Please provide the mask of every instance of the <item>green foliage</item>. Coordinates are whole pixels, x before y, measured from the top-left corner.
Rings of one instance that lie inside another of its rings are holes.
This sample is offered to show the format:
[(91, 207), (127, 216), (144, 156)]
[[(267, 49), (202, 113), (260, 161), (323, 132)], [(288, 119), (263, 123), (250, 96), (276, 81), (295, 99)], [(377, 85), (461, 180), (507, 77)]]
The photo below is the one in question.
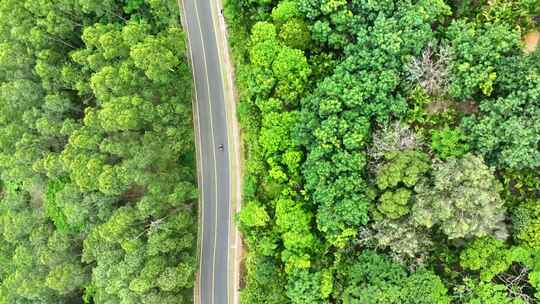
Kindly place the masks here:
[(273, 8), (272, 13), (272, 18), (274, 22), (278, 24), (282, 24), (293, 18), (301, 16), (299, 11), (297, 1), (286, 0), (282, 0)]
[[(388, 121), (392, 116), (401, 117), (406, 111), (406, 101), (399, 89), (400, 74), (404, 72), (403, 60), (419, 53), (434, 36), (431, 25), (438, 18), (449, 13), (449, 8), (443, 3), (430, 4), (428, 10), (425, 3), (404, 3), (399, 10), (385, 11), (385, 7), (363, 3), (349, 9), (346, 1), (314, 2), (302, 1), (300, 6), (309, 20), (322, 14), (334, 14), (330, 21), (324, 20), (313, 27), (315, 39), (322, 47), (343, 48), (344, 58), (335, 68), (334, 74), (320, 81), (315, 91), (303, 100), (302, 106), (304, 117), (302, 138), (309, 152), (306, 159), (304, 175), (306, 180), (305, 186), (318, 209), (317, 214), (317, 227), (334, 247), (350, 229), (367, 224), (369, 206), (372, 195), (363, 178), (365, 162), (364, 149), (372, 118), (381, 122)], [(345, 47), (351, 37), (355, 38), (353, 43)], [(371, 18), (381, 12), (381, 18)], [(360, 18), (353, 18), (356, 13)]]
[(351, 265), (344, 280), (346, 284), (340, 297), (343, 302), (352, 304), (369, 303), (394, 303), (421, 304), (434, 303), (439, 304), (450, 303), (450, 298), (447, 294), (447, 291), (439, 277), (430, 271), (422, 270), (409, 274), (402, 267), (375, 253), (370, 251), (366, 251)]
[(505, 23), (515, 25), (527, 29), (534, 27), (533, 17), (538, 15), (540, 12), (540, 2), (537, 0), (512, 0), (510, 1), (497, 0), (493, 1), (490, 1), (483, 6), (477, 16), (477, 18), (480, 22), (501, 23)]
[(503, 241), (495, 239), (491, 237), (485, 237), (483, 238), (477, 239), (467, 246), (465, 250), (461, 252), (460, 259), (460, 264), (463, 268), (480, 272), (480, 278), (484, 281), (489, 282), (497, 274), (506, 271), (512, 262), (512, 258), (510, 254), (506, 249)]
[(312, 215), (308, 212), (304, 211), (301, 203), (294, 202), (292, 199), (279, 199), (276, 203), (276, 228), (282, 236), (283, 244), (285, 249), (282, 253), (282, 259), (285, 264), (285, 269), (287, 272), (292, 271), (296, 268), (304, 269), (309, 268), (311, 264), (310, 257), (310, 253), (316, 249), (316, 241), (310, 230)]
[[(419, 226), (408, 216), (415, 201), (414, 186), (427, 175), (431, 168), (429, 156), (418, 150), (408, 149), (408, 145), (416, 146), (414, 133), (409, 133), (407, 129), (401, 129), (401, 135), (394, 134), (390, 139), (376, 139), (373, 143), (383, 146), (387, 151), (381, 160), (376, 173), (376, 184), (381, 194), (379, 198), (376, 211), (372, 212), (372, 217), (376, 222), (370, 226), (374, 231), (373, 237), (379, 247), (388, 248), (393, 252), (406, 259), (415, 257), (429, 251), (431, 241), (424, 228)], [(401, 127), (396, 124), (397, 129)], [(393, 129), (392, 133), (398, 131)], [(389, 136), (384, 134), (383, 138)], [(374, 156), (378, 154), (372, 152)]]
[(276, 28), (272, 23), (264, 22), (258, 22), (252, 27), (251, 32), (251, 37), (250, 37), (252, 45), (254, 46), (260, 43), (262, 43), (266, 41), (275, 41), (275, 40), (277, 36)]
[(377, 246), (383, 248), (387, 248), (397, 255), (400, 260), (409, 262), (422, 256), (429, 252), (433, 249), (433, 242), (428, 230), (420, 226), (410, 217), (404, 217), (398, 220), (383, 219), (374, 223), (371, 227), (374, 230), (373, 237), (376, 241)]
[(270, 219), (269, 215), (268, 215), (263, 206), (261, 206), (256, 202), (251, 202), (244, 205), (240, 213), (239, 221), (242, 226), (249, 227), (263, 227), (267, 224)]
[(512, 215), (512, 221), (515, 239), (528, 246), (535, 248), (540, 248), (540, 202), (537, 200), (527, 200), (516, 207)]
[(29, 193), (21, 189), (18, 185), (10, 183), (3, 188), (4, 194), (1, 202), (0, 217), (0, 233), (2, 258), (0, 262), (1, 276), (0, 293), (0, 303), (27, 303), (33, 301), (38, 301), (48, 303), (58, 303), (78, 296), (91, 277), (87, 266), (82, 264), (78, 255), (80, 249), (76, 239), (69, 235), (55, 231), (53, 226), (46, 219), (40, 211), (31, 205), (33, 199)]
[(191, 121), (191, 87), (183, 32), (178, 28), (177, 3), (157, 0), (105, 1), (10, 1), (0, 2), (0, 113), (0, 172), (4, 187), (0, 215), (0, 283), (0, 303), (181, 303), (189, 301), (195, 269), (194, 202), (196, 198)]
[(438, 225), (449, 239), (479, 237), (505, 232), (503, 221), (505, 209), (499, 194), (501, 186), (493, 175), (492, 170), (485, 165), (481, 157), (468, 154), (461, 158), (449, 158), (445, 163), (435, 164), (433, 174), (433, 180), (420, 183), (415, 188), (416, 194), (416, 202), (413, 208), (413, 216), (416, 222), (427, 227)]
[[(539, 284), (538, 280), (540, 273), (539, 269), (540, 265), (538, 259), (540, 252), (536, 249), (520, 246), (508, 247), (503, 242), (489, 238), (484, 238), (473, 241), (461, 254), (461, 260), (460, 264), (467, 269), (478, 271), (482, 282), (475, 287), (473, 282), (466, 280), (466, 287), (469, 291), (469, 297), (473, 298), (472, 303), (484, 303), (477, 301), (490, 295), (495, 298), (500, 298), (502, 302), (507, 303), (529, 303), (527, 302), (538, 300), (540, 295), (538, 292), (534, 293), (534, 289), (538, 290)], [(502, 285), (497, 285), (487, 284), (491, 281)], [(459, 288), (457, 293), (464, 293)], [(514, 302), (510, 302), (511, 298)], [(531, 286), (533, 290), (529, 289)]]
[(377, 174), (376, 182), (379, 189), (384, 190), (401, 186), (408, 187), (410, 188), (417, 184), (423, 175), (430, 170), (429, 157), (425, 153), (414, 150), (407, 150), (409, 151), (397, 152), (388, 152), (385, 156), (386, 163), (382, 166)]
[[(332, 115), (314, 130), (317, 144), (307, 157), (304, 174), (306, 181), (306, 189), (313, 192), (312, 196), (317, 206), (318, 204), (317, 221), (318, 229), (325, 233), (330, 242), (338, 246), (338, 240), (348, 228), (358, 226), (367, 223), (368, 217), (367, 213), (371, 195), (368, 191), (367, 186), (362, 177), (362, 170), (366, 163), (365, 156), (362, 150), (369, 128), (367, 120), (351, 112), (345, 112), (342, 119), (337, 115)], [(337, 127), (341, 124), (342, 128)]]
[(305, 22), (299, 19), (292, 19), (283, 24), (280, 31), (279, 37), (283, 40), (284, 44), (292, 48), (303, 50), (307, 50), (311, 45), (311, 38), (309, 30)]
[(540, 197), (540, 173), (535, 170), (528, 169), (524, 170), (507, 170), (504, 172), (503, 179), (508, 198), (511, 200), (521, 201), (528, 198), (536, 198)]
[(177, 28), (169, 28), (165, 33), (165, 31), (156, 36), (151, 36), (147, 37), (142, 41), (132, 47), (130, 51), (130, 57), (133, 59), (135, 66), (141, 69), (149, 79), (158, 83), (167, 83), (174, 79), (174, 74), (181, 69), (187, 69), (180, 63), (185, 47), (183, 42), (185, 39), (183, 33)]
[[(135, 302), (143, 302), (145, 298), (153, 297), (160, 298), (164, 301), (168, 298), (172, 297), (181, 303), (186, 302), (190, 299), (189, 290), (193, 287), (195, 272), (195, 257), (193, 253), (195, 238), (193, 231), (194, 218), (190, 213), (179, 212), (155, 219), (141, 217), (140, 213), (133, 207), (122, 207), (116, 210), (108, 222), (95, 228), (84, 241), (83, 261), (96, 263), (93, 273), (93, 284), (96, 288), (94, 300), (98, 302), (105, 301), (117, 301), (125, 298), (125, 294)], [(117, 273), (124, 273), (118, 277)]]
[(380, 198), (380, 203), (378, 206), (378, 210), (391, 219), (396, 219), (400, 217), (405, 215), (410, 212), (410, 207), (408, 204), (411, 198), (411, 191), (404, 188), (400, 188), (395, 191), (387, 191), (382, 194)]
[(346, 284), (340, 297), (345, 303), (355, 304), (362, 303), (398, 303), (399, 299), (401, 286), (395, 284), (404, 281), (407, 275), (406, 271), (398, 265), (393, 263), (385, 257), (370, 251), (365, 251), (350, 267), (348, 271), (344, 272), (345, 278), (343, 278)]
[(518, 31), (503, 23), (495, 24), (479, 24), (468, 22), (461, 20), (454, 20), (448, 28), (446, 32), (446, 36), (450, 43), (451, 51), (455, 58), (452, 60), (451, 75), (450, 94), (455, 97), (463, 99), (470, 98), (481, 93), (486, 96), (491, 96), (498, 76), (497, 65), (499, 58), (515, 54), (519, 49), (519, 40), (520, 36)]
[(453, 129), (446, 127), (446, 128), (435, 130), (433, 130), (431, 138), (431, 148), (436, 154), (440, 159), (446, 159), (450, 157), (461, 157), (469, 151), (469, 146), (466, 142), (466, 137), (464, 133), (459, 129)]
[(481, 153), (485, 155), (486, 159), (499, 167), (504, 167), (514, 169), (532, 169), (540, 166), (540, 152), (538, 148), (540, 137), (538, 127), (540, 120), (540, 108), (538, 102), (540, 98), (540, 84), (539, 67), (533, 65), (526, 73), (525, 78), (520, 81), (521, 86), (519, 91), (515, 91), (504, 97), (500, 97), (494, 100), (487, 100), (481, 103), (480, 108), (482, 115), (474, 119), (465, 120), (465, 127), (471, 132), (471, 136), (474, 147)]
[(129, 14), (130, 13), (137, 10), (143, 5), (144, 1), (145, 0), (127, 0), (125, 5), (124, 8), (123, 8), (125, 12)]
[(506, 286), (500, 284), (496, 284), (480, 281), (478, 282), (470, 279), (466, 279), (464, 285), (462, 285), (457, 288), (457, 292), (462, 303), (473, 304), (524, 304), (524, 302), (519, 299), (511, 299), (506, 293)]
[(433, 102), (426, 90), (419, 86), (416, 86), (411, 92), (408, 99), (409, 107), (405, 120), (410, 124), (418, 124), (423, 125), (431, 122), (431, 117), (429, 112), (428, 114), (426, 107)]
[(268, 157), (276, 154), (285, 152), (290, 149), (293, 143), (291, 140), (291, 136), (298, 120), (298, 112), (272, 112), (263, 116), (262, 125), (263, 128), (260, 134), (259, 142), (263, 151), (264, 155)]
[(302, 51), (288, 48), (285, 47), (281, 49), (272, 65), (272, 69), (277, 81), (275, 89), (276, 97), (283, 99), (283, 100), (291, 102), (297, 99), (305, 89), (306, 83), (311, 71), (304, 55)]
[(322, 272), (310, 273), (304, 270), (305, 271), (297, 271), (291, 275), (289, 277), (287, 292), (287, 296), (291, 299), (291, 303), (298, 304), (304, 304), (317, 303), (324, 302), (326, 298), (322, 293), (323, 283), (324, 277)]
[(53, 181), (49, 181), (46, 192), (45, 207), (47, 217), (51, 219), (55, 226), (58, 231), (67, 231), (69, 228), (66, 222), (66, 217), (62, 210), (58, 205), (56, 201), (57, 193), (63, 189), (65, 185), (65, 182), (60, 180)]
[(272, 259), (251, 253), (246, 257), (245, 266), (249, 275), (246, 278), (246, 284), (248, 288), (243, 289), (240, 294), (240, 299), (241, 303), (262, 303), (275, 304), (290, 303), (290, 299), (285, 295), (285, 287), (287, 283), (283, 273), (278, 266)]
[[(238, 111), (246, 145), (245, 199), (248, 203), (238, 217), (248, 250), (241, 302), (251, 304), (274, 303), (513, 303), (532, 302), (540, 276), (534, 263), (537, 229), (534, 203), (539, 195), (535, 175), (538, 144), (536, 122), (539, 52), (522, 55), (520, 35), (533, 26), (538, 10), (537, 0), (509, 1), (455, 1), (229, 0), (226, 9), (238, 79), (240, 102)], [(520, 246), (513, 248), (487, 237), (508, 238), (506, 208), (512, 211), (513, 241)], [(499, 178), (504, 180), (503, 203)], [(479, 278), (493, 276), (491, 283)], [(389, 257), (403, 265), (393, 264)]]
[(382, 164), (377, 173), (376, 178), (376, 183), (379, 189), (382, 193), (379, 199), (380, 203), (377, 206), (378, 210), (385, 216), (391, 219), (397, 219), (409, 213), (411, 208), (410, 204), (413, 193), (411, 190), (418, 181), (430, 170), (429, 157), (422, 152), (414, 150), (407, 150), (403, 151), (397, 151), (387, 152), (384, 157), (385, 163)]
[(401, 297), (402, 301), (401, 303), (410, 304), (449, 304), (451, 300), (447, 293), (447, 289), (439, 277), (431, 271), (421, 270), (411, 274), (405, 282), (402, 291)]

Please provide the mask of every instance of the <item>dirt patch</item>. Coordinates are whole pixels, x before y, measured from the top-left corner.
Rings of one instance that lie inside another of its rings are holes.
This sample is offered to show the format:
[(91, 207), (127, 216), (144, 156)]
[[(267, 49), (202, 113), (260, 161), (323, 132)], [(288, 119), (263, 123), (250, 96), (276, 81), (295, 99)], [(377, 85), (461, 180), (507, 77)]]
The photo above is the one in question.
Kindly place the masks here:
[(524, 52), (528, 54), (534, 52), (538, 47), (538, 45), (540, 41), (540, 31), (536, 30), (536, 31), (531, 32), (524, 36), (523, 40), (524, 44)]
[(465, 101), (457, 103), (456, 106), (457, 111), (466, 114), (470, 114), (478, 112), (478, 105), (475, 101), (471, 100), (467, 101)]
[(36, 183), (33, 183), (28, 192), (30, 195), (30, 202), (31, 206), (37, 209), (41, 208), (43, 207), (44, 195), (44, 189)]
[(245, 279), (245, 275), (247, 271), (246, 266), (247, 251), (245, 245), (241, 239), (240, 241), (242, 244), (241, 248), (238, 251), (235, 258), (237, 259), (236, 262), (239, 266), (239, 271), (238, 269), (239, 275), (238, 290), (245, 288), (246, 284)]
[(438, 100), (430, 103), (426, 106), (426, 112), (432, 115), (448, 111), (452, 106), (452, 102), (450, 101), (442, 100)]
[(438, 100), (431, 103), (427, 105), (426, 110), (429, 114), (433, 115), (449, 111), (456, 111), (465, 114), (470, 114), (478, 112), (478, 105), (475, 101), (471, 100), (463, 101), (459, 102), (455, 102), (444, 100)]
[(141, 186), (135, 185), (134, 185), (124, 193), (123, 193), (121, 197), (121, 201), (123, 201), (129, 203), (138, 201), (145, 194), (146, 190), (146, 188)]

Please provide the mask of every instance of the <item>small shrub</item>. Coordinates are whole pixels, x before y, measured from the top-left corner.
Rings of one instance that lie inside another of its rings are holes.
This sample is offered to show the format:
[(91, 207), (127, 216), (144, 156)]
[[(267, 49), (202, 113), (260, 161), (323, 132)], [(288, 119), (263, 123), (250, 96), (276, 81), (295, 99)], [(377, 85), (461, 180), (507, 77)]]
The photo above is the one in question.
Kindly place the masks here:
[(434, 100), (423, 87), (417, 86), (409, 92), (408, 102), (409, 106), (405, 120), (408, 124), (415, 126), (416, 129), (424, 130), (428, 128), (433, 128), (438, 126), (454, 124), (457, 116), (456, 106), (451, 101), (443, 100)]
[(67, 223), (67, 219), (61, 208), (57, 205), (56, 198), (56, 194), (63, 189), (66, 184), (66, 181), (62, 179), (48, 181), (45, 203), (45, 212), (47, 216), (54, 224), (56, 228), (60, 231), (65, 232), (71, 230)]
[(446, 127), (444, 129), (436, 130), (432, 131), (431, 144), (431, 148), (435, 153), (438, 157), (444, 160), (450, 157), (461, 157), (469, 151), (469, 146), (466, 142), (466, 137), (464, 133), (459, 129), (454, 129)]

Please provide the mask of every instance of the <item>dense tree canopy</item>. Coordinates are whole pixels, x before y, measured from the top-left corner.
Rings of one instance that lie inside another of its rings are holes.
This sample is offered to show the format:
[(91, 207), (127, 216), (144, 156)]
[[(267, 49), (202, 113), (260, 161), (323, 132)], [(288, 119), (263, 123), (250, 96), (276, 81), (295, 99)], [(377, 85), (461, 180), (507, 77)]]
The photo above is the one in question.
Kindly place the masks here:
[(537, 251), (540, 231), (538, 202), (540, 198), (538, 97), (540, 68), (539, 51), (522, 51), (522, 36), (539, 28), (540, 2), (536, 0), (514, 1), (439, 1), (285, 0), (277, 1), (230, 0), (226, 7), (239, 86), (239, 118), (244, 131), (245, 155), (245, 206), (238, 218), (248, 251), (242, 303), (469, 303), (538, 303)]
[(78, 0), (44, 1), (0, 1), (0, 142), (0, 173), (2, 192), (0, 207), (0, 303), (191, 303), (195, 269), (196, 224), (195, 215), (196, 197), (191, 120), (191, 87), (183, 35), (179, 25), (177, 4), (173, 1), (100, 1)]
[(444, 233), (449, 239), (477, 237), (494, 234), (498, 231), (505, 231), (504, 220), (504, 210), (503, 203), (499, 195), (500, 186), (491, 172), (484, 164), (481, 158), (469, 154), (459, 159), (451, 158), (444, 163), (434, 165), (433, 179), (419, 183), (415, 188), (416, 194), (416, 201), (413, 210), (413, 216), (416, 222), (429, 228), (435, 225), (439, 225)]
[[(528, 45), (525, 52), (522, 39), (539, 35), (540, 0), (228, 0), (225, 9), (236, 68), (239, 100), (238, 110), (245, 146), (243, 209), (236, 218), (247, 250), (243, 263), (241, 302), (247, 304), (393, 303), (416, 304), (528, 304), (540, 302), (540, 46)], [(176, 0), (60, 0), (56, 1), (0, 0), (0, 287), (0, 303), (192, 303), (196, 269), (196, 198), (193, 139), (191, 127), (191, 89), (184, 34), (180, 28)]]

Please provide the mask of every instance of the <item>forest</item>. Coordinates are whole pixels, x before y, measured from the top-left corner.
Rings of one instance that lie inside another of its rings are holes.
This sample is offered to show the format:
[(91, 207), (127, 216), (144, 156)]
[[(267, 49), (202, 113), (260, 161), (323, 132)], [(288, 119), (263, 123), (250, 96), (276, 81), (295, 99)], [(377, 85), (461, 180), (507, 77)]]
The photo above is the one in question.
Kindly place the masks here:
[(238, 110), (245, 150), (243, 206), (236, 218), (245, 244), (241, 298), (243, 304), (311, 304), (328, 303), (355, 304), (540, 304), (540, 52), (537, 47), (540, 24), (540, 0), (228, 0), (225, 8), (236, 71), (239, 100)]
[(187, 62), (185, 38), (180, 26), (178, 3), (168, 0), (0, 0), (0, 304), (54, 303), (163, 304), (192, 303), (196, 266), (197, 220), (197, 195), (191, 105), (191, 73)]

